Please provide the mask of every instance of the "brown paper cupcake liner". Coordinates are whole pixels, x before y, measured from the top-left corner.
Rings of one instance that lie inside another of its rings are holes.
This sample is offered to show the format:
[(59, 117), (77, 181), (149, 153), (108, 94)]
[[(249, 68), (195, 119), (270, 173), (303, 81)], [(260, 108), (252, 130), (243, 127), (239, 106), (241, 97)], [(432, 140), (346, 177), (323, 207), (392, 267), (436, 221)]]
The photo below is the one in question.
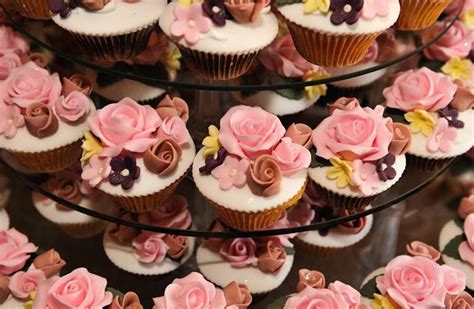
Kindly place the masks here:
[(249, 71), (259, 51), (242, 54), (216, 54), (203, 52), (191, 49), (178, 44), (177, 44), (182, 56), (183, 61), (191, 72), (204, 79), (209, 80), (227, 80), (236, 78), (244, 74)]
[(160, 191), (155, 193), (143, 196), (123, 196), (113, 195), (106, 193), (107, 195), (111, 197), (115, 204), (119, 207), (131, 212), (137, 213), (141, 213), (150, 211), (159, 207), (171, 197), (174, 193), (179, 184), (184, 178), (187, 173), (187, 171), (183, 176), (167, 187)]
[(306, 186), (307, 180), (302, 188), (292, 197), (286, 202), (274, 208), (257, 212), (247, 212), (232, 210), (218, 204), (210, 200), (209, 201), (214, 207), (218, 213), (221, 220), (229, 226), (237, 230), (244, 231), (261, 230), (267, 228), (275, 223), (280, 217), (285, 210), (295, 204), (302, 196)]
[(48, 0), (8, 0), (14, 2), (14, 6), (17, 10), (22, 16), (34, 19), (47, 20), (51, 19), (51, 14), (48, 7)]
[(443, 168), (444, 167), (455, 158), (453, 157), (449, 158), (437, 159), (430, 159), (407, 154), (407, 165), (424, 171), (431, 171)]
[(95, 220), (89, 223), (67, 224), (59, 224), (59, 226), (66, 234), (72, 238), (79, 239), (87, 238), (92, 237), (99, 234), (105, 229), (106, 223), (101, 220)]
[(155, 23), (146, 28), (133, 32), (120, 35), (102, 36), (95, 36), (70, 32), (74, 37), (77, 43), (85, 55), (95, 60), (105, 60), (113, 62), (124, 61), (137, 55), (146, 48), (150, 36), (155, 27)]
[(450, 4), (451, 0), (434, 0), (429, 1), (423, 0), (400, 0), (401, 9), (399, 18), (393, 27), (398, 30), (419, 30), (430, 26), (435, 23), (438, 18), (447, 6)]
[(28, 171), (35, 173), (54, 173), (65, 169), (73, 165), (78, 162), (82, 153), (81, 145), (83, 140), (79, 140), (68, 145), (48, 151), (31, 153), (29, 152), (18, 152), (5, 149), (5, 150), (10, 156), (14, 164)]
[(320, 196), (320, 198), (327, 202), (330, 206), (338, 208), (343, 208), (348, 210), (361, 211), (373, 201), (374, 201), (377, 195), (370, 196), (364, 197), (353, 197), (341, 195), (325, 188), (316, 183), (315, 182), (315, 187), (317, 191)]
[(314, 245), (307, 243), (296, 237), (292, 240), (294, 242), (297, 251), (301, 251), (308, 252), (315, 255), (319, 255), (321, 256), (333, 254), (338, 252), (342, 249), (344, 249), (345, 248), (326, 247), (322, 247)]

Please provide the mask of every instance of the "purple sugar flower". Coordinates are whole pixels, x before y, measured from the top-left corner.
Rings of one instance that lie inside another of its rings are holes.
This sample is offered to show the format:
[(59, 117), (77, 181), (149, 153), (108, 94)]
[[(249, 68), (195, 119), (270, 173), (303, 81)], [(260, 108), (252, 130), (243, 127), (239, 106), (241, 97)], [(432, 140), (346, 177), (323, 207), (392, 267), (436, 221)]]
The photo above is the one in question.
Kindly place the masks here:
[(226, 156), (226, 151), (223, 147), (219, 149), (219, 150), (216, 157), (214, 159), (214, 156), (210, 155), (206, 157), (205, 161), (205, 165), (199, 168), (199, 172), (202, 174), (209, 174), (217, 167), (223, 164), (224, 161)]
[(133, 186), (134, 182), (140, 175), (140, 167), (137, 166), (135, 156), (127, 155), (122, 158), (118, 156), (113, 158), (110, 163), (112, 171), (108, 177), (109, 181), (112, 185), (121, 185), (124, 190), (128, 190)]
[(363, 0), (331, 0), (330, 8), (333, 12), (330, 18), (331, 22), (335, 25), (339, 25), (345, 22), (350, 25), (355, 24), (360, 17), (364, 2)]
[(396, 171), (393, 167), (394, 162), (395, 163), (396, 159), (394, 155), (393, 154), (389, 154), (384, 157), (376, 161), (376, 170), (380, 180), (384, 182), (394, 179), (396, 175)]
[(205, 15), (211, 19), (213, 23), (217, 25), (218, 26), (224, 26), (226, 22), (226, 12), (225, 5), (223, 0), (205, 0), (202, 5), (202, 9)]
[(449, 105), (444, 108), (437, 111), (438, 115), (443, 118), (444, 118), (448, 121), (448, 125), (451, 127), (458, 128), (463, 128), (464, 126), (464, 122), (458, 119), (459, 113), (457, 109), (452, 107), (451, 108)]
[(49, 10), (53, 12), (54, 13), (59, 13), (62, 18), (65, 18), (69, 16), (72, 10), (76, 8), (78, 4), (77, 0), (48, 0), (48, 4)]

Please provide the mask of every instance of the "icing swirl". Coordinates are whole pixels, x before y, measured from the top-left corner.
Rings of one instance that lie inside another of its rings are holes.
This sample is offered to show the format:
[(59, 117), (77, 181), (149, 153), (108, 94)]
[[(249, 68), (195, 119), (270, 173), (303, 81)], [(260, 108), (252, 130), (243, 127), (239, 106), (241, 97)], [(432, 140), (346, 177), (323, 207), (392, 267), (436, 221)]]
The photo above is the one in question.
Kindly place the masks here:
[(174, 235), (165, 235), (163, 239), (167, 246), (168, 246), (168, 250), (167, 254), (170, 258), (174, 259), (178, 259), (182, 257), (186, 252), (188, 247), (188, 238), (184, 236)]
[(325, 277), (321, 272), (305, 269), (300, 269), (298, 272), (299, 280), (297, 284), (296, 291), (300, 292), (306, 288), (306, 287), (310, 287), (316, 289), (323, 289), (325, 286)]
[(291, 139), (293, 143), (301, 145), (308, 149), (312, 148), (312, 140), (311, 136), (312, 134), (312, 130), (308, 125), (301, 123), (292, 123), (294, 124), (290, 125), (285, 134), (285, 137), (289, 137)]
[(174, 172), (181, 158), (182, 154), (182, 150), (180, 146), (174, 140), (169, 138), (164, 138), (166, 139), (161, 139), (155, 144), (149, 147), (145, 153), (143, 159), (144, 159), (144, 163), (148, 170), (160, 176), (165, 176), (169, 175)]
[(63, 86), (62, 95), (64, 96), (68, 96), (71, 92), (76, 91), (82, 92), (85, 96), (89, 96), (92, 92), (93, 89), (91, 80), (87, 77), (83, 75), (79, 74), (75, 74), (68, 78), (63, 77)]
[(81, 92), (77, 91), (71, 91), (66, 97), (62, 96), (58, 100), (55, 105), (55, 111), (58, 117), (64, 121), (74, 123), (80, 120), (89, 113), (90, 107), (90, 99), (86, 95)]
[(58, 120), (50, 107), (42, 103), (31, 103), (27, 108), (25, 118), (24, 116), (26, 126), (29, 132), (35, 137), (42, 138), (50, 136), (57, 132), (58, 128)]
[(178, 117), (182, 119), (186, 123), (189, 119), (189, 108), (186, 102), (182, 99), (178, 97), (174, 97), (172, 98), (167, 94), (164, 99), (160, 101), (160, 102), (156, 108), (158, 115), (163, 119)]
[(255, 251), (256, 253), (256, 245), (252, 238), (235, 238), (233, 239), (229, 239), (224, 241), (221, 246), (219, 252), (223, 258), (224, 258), (234, 267), (239, 268), (243, 268), (255, 262), (256, 258)]
[(20, 299), (25, 299), (29, 298), (30, 293), (36, 291), (37, 288), (40, 282), (46, 279), (45, 274), (40, 270), (31, 269), (26, 272), (22, 271), (16, 272), (10, 279), (9, 286), (8, 286), (12, 294), (16, 297)]
[(226, 286), (223, 290), (226, 301), (226, 305), (230, 307), (234, 306), (238, 309), (245, 309), (251, 304), (252, 300), (252, 296), (249, 291), (247, 286), (244, 284), (240, 284), (233, 281)]
[(393, 133), (393, 138), (389, 146), (389, 153), (390, 153), (396, 156), (405, 154), (411, 146), (412, 139), (411, 138), (411, 133), (409, 127), (400, 123), (389, 123), (388, 126), (389, 130)]
[(140, 302), (140, 300), (137, 294), (133, 292), (127, 292), (122, 298), (118, 295), (115, 296), (112, 303), (109, 307), (108, 309), (143, 309), (143, 307)]
[(285, 176), (289, 176), (301, 170), (308, 168), (311, 162), (311, 154), (308, 149), (301, 145), (293, 142), (290, 137), (283, 137), (281, 141), (272, 152), (272, 156), (276, 158), (279, 163), (281, 172)]
[(330, 104), (327, 105), (328, 110), (330, 115), (332, 115), (336, 109), (337, 110), (350, 111), (354, 109), (359, 106), (360, 106), (358, 99), (354, 98), (340, 97), (342, 98), (337, 99), (334, 103)]
[(186, 229), (190, 227), (192, 220), (191, 214), (188, 209), (188, 203), (185, 197), (178, 195), (174, 195), (166, 201), (163, 205), (147, 213), (141, 214), (139, 216), (139, 222), (147, 224), (150, 224), (162, 227), (177, 229)]
[(413, 241), (409, 244), (407, 244), (406, 249), (407, 253), (411, 255), (412, 256), (418, 256), (425, 257), (432, 260), (436, 262), (436, 261), (440, 259), (441, 255), (441, 253), (433, 247), (424, 243), (420, 241)]
[(262, 249), (259, 250), (257, 268), (266, 273), (273, 273), (279, 270), (283, 265), (287, 257), (286, 252), (282, 246), (278, 241), (269, 240)]
[(16, 68), (21, 66), (22, 64), (20, 57), (17, 54), (13, 53), (7, 53), (9, 54), (5, 54), (0, 57), (0, 80), (4, 80), (5, 79), (9, 76), (11, 71)]
[(474, 299), (467, 292), (463, 291), (456, 295), (449, 295), (451, 294), (446, 295), (445, 302), (446, 309), (473, 309), (474, 307)]
[(54, 275), (59, 274), (60, 270), (67, 264), (61, 257), (59, 253), (55, 249), (51, 249), (36, 257), (33, 262), (34, 267), (44, 272), (45, 275), (48, 279)]
[(276, 194), (279, 192), (282, 175), (278, 161), (270, 155), (260, 155), (253, 163), (252, 161), (247, 173), (247, 182), (249, 187), (253, 194), (268, 197)]

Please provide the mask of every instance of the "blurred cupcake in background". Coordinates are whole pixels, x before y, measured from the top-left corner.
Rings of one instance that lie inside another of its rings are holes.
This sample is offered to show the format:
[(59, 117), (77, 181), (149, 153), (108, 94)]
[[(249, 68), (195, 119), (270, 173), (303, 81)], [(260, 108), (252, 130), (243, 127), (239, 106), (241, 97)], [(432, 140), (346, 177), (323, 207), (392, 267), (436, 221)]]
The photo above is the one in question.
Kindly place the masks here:
[(4, 230), (8, 229), (10, 224), (10, 220), (8, 214), (5, 209), (5, 206), (7, 205), (11, 193), (11, 189), (9, 185), (9, 181), (8, 177), (4, 174), (3, 175), (2, 170), (0, 167), (0, 229)]

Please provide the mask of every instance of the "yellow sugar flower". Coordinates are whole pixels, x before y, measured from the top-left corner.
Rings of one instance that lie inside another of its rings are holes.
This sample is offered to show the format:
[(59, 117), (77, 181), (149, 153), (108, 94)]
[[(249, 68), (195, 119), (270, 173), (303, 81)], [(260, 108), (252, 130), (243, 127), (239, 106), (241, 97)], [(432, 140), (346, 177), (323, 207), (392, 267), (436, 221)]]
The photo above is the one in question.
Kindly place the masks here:
[(469, 59), (462, 60), (458, 57), (457, 56), (453, 57), (447, 62), (442, 66), (441, 71), (446, 74), (450, 76), (454, 79), (469, 80), (471, 79), (472, 63)]
[(374, 298), (372, 301), (372, 308), (377, 309), (398, 309), (399, 307), (398, 305), (394, 303), (391, 299), (378, 294), (374, 294)]
[[(326, 95), (327, 87), (324, 83), (319, 85), (307, 86), (305, 88), (305, 93), (307, 98), (310, 99), (314, 99), (318, 97), (318, 96), (322, 96)], [(304, 74), (303, 79), (305, 81), (314, 81), (330, 77), (330, 73), (329, 75), (324, 69), (317, 69), (319, 70), (311, 71), (313, 70), (308, 71)]]
[(329, 10), (330, 5), (330, 1), (328, 0), (303, 0), (304, 4), (304, 13), (306, 14), (310, 14), (316, 11), (322, 12), (323, 13), (327, 13)]
[(181, 5), (190, 5), (194, 3), (196, 1), (192, 0), (178, 0), (178, 3)]
[(351, 179), (353, 170), (351, 163), (348, 161), (342, 160), (336, 157), (330, 158), (330, 163), (333, 165), (327, 171), (326, 176), (332, 180), (336, 180), (336, 184), (338, 188), (344, 188), (353, 184)]
[(102, 147), (99, 141), (88, 131), (84, 131), (84, 139), (82, 144), (83, 154), (81, 160), (82, 161), (86, 161), (88, 160), (92, 157), (101, 153), (103, 148)]
[(176, 77), (176, 71), (180, 69), (181, 68), (181, 64), (180, 60), (182, 56), (180, 52), (177, 48), (173, 46), (168, 52), (165, 56), (164, 63), (163, 63), (168, 72), (170, 80), (174, 80)]
[(427, 111), (423, 110), (414, 110), (413, 112), (409, 112), (404, 115), (404, 117), (410, 124), (410, 128), (413, 133), (418, 133), (420, 132), (427, 137), (431, 135), (432, 132), (435, 125), (435, 121), (431, 115)]
[(474, 9), (472, 9), (467, 11), (463, 13), (462, 13), (461, 17), (461, 21), (469, 28), (474, 28)]
[(31, 291), (29, 295), (30, 299), (30, 300), (24, 303), (23, 306), (24, 309), (32, 309), (33, 302), (36, 296), (36, 292), (34, 290), (32, 293)]
[(203, 140), (202, 144), (205, 148), (204, 153), (204, 157), (206, 157), (212, 155), (212, 156), (216, 154), (222, 146), (218, 138), (219, 131), (217, 127), (211, 124), (208, 128), (209, 136), (208, 136)]

